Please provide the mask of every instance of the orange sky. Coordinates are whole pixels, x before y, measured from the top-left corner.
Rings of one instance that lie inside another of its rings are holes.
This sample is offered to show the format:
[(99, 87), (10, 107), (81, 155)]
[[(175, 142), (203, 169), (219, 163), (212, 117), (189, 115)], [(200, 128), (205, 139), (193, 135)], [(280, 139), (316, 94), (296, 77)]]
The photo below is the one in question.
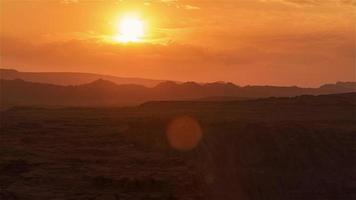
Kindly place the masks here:
[[(240, 85), (253, 84), (316, 86), (327, 82), (346, 81), (355, 81), (355, 60), (356, 54), (355, 45), (356, 3), (352, 0), (222, 0), (218, 1), (202, 0), (148, 0), (144, 1), (124, 0), (91, 1), (71, 0), (57, 0), (29, 1), (1, 0), (1, 35), (0, 39), (1, 53), (1, 68), (13, 68), (23, 71), (66, 71), (89, 72), (123, 76), (178, 80), (185, 81), (231, 81)], [(131, 44), (118, 43), (110, 39), (116, 35), (120, 18), (128, 13), (136, 13), (148, 26), (142, 42)]]

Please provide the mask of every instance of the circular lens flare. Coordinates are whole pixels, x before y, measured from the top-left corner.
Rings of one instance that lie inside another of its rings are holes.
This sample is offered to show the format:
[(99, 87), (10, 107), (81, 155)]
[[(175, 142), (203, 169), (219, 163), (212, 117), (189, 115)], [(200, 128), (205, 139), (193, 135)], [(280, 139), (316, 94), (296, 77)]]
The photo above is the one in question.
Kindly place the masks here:
[(187, 116), (184, 116), (176, 118), (170, 122), (167, 128), (166, 133), (167, 139), (172, 148), (183, 151), (187, 151), (191, 150), (198, 145), (202, 137), (202, 130), (198, 122), (198, 121), (191, 117)]

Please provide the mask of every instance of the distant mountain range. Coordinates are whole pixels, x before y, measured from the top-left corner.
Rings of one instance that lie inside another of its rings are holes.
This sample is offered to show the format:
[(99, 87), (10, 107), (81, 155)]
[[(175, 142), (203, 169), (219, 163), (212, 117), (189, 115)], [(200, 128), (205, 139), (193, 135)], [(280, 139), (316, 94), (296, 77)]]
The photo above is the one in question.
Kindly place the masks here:
[(314, 95), (344, 93), (356, 92), (356, 82), (339, 82), (335, 84), (329, 84), (316, 88), (285, 87), (269, 86), (250, 86), (240, 87), (231, 83), (224, 83), (220, 82), (201, 84), (193, 82), (178, 83), (170, 81), (162, 82), (153, 87), (148, 87), (136, 84), (117, 84), (111, 81), (99, 79), (92, 82), (75, 86), (68, 86), (31, 82), (18, 79), (12, 80), (1, 79), (0, 83), (1, 95), (0, 102), (3, 107), (18, 105), (57, 106), (118, 106), (137, 105), (149, 101), (184, 101), (188, 100), (201, 101), (226, 101), (272, 97), (289, 97), (301, 95)]
[(113, 76), (96, 74), (92, 73), (67, 72), (22, 72), (12, 69), (0, 69), (0, 78), (10, 80), (17, 79), (21, 79), (26, 81), (42, 83), (46, 83), (58, 85), (78, 85), (92, 82), (99, 79), (104, 79), (113, 82), (117, 84), (136, 84), (146, 86), (151, 88), (164, 80), (158, 80), (139, 78), (126, 78)]

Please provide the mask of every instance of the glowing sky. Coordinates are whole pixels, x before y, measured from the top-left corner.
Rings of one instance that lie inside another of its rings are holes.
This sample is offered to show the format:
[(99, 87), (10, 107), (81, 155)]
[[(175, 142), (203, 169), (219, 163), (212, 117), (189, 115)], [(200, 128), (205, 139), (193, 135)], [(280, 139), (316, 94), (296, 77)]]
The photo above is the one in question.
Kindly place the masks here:
[[(187, 81), (231, 81), (240, 85), (253, 84), (315, 86), (328, 82), (355, 81), (355, 60), (356, 54), (355, 45), (356, 3), (352, 0), (221, 0), (217, 1), (203, 0), (150, 0), (143, 1), (125, 0), (87, 1), (74, 0), (26, 1), (1, 0), (1, 35), (0, 39), (2, 68), (13, 68), (23, 71), (66, 71), (89, 72), (114, 75)], [(136, 14), (147, 26), (142, 41), (137, 43), (121, 43), (113, 40), (117, 34), (119, 20), (130, 14)]]

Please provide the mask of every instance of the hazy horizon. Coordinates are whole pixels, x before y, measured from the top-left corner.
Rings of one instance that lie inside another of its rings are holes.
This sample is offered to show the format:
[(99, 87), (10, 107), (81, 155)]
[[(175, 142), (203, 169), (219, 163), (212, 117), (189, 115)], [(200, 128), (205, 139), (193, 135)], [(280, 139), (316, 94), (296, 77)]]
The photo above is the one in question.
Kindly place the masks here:
[[(74, 85), (79, 85), (94, 82), (101, 79), (115, 83), (119, 85), (121, 85), (121, 83), (117, 83), (114, 81), (107, 79), (104, 78), (107, 77), (127, 79), (140, 79), (149, 81), (156, 82), (156, 84), (149, 84), (149, 86), (145, 84), (135, 83), (133, 80), (132, 84), (140, 85), (148, 87), (154, 87), (157, 84), (164, 82), (174, 82), (178, 84), (188, 83), (191, 82), (196, 83), (202, 85), (212, 83), (227, 83), (225, 84), (231, 83), (237, 86), (243, 87), (250, 86), (260, 86), (283, 87), (288, 87), (311, 88), (318, 88), (322, 86), (330, 84), (345, 83), (356, 83), (356, 81), (355, 80), (347, 81), (340, 81), (340, 80), (333, 82), (328, 82), (322, 83), (319, 85), (312, 86), (292, 85), (277, 85), (267, 84), (255, 85), (247, 83), (248, 84), (242, 85), (235, 82), (225, 81), (220, 80), (208, 82), (200, 82), (193, 80), (170, 80), (154, 79), (138, 77), (130, 77), (118, 76), (110, 74), (105, 74), (88, 72), (70, 71), (20, 71), (15, 68), (5, 67), (0, 67), (0, 70), (14, 70), (17, 72), (22, 73), (26, 73), (47, 74), (45, 73), (52, 74), (57, 74), (55, 73), (62, 74), (83, 74), (103, 76), (103, 78), (100, 77), (91, 81), (76, 84)], [(45, 83), (64, 85), (62, 84), (56, 83), (58, 84), (47, 82), (40, 81), (38, 82), (40, 83)], [(39, 81), (33, 81), (32, 81), (21, 78), (17, 78), (19, 79), (23, 79), (25, 81), (33, 82), (37, 82)], [(0, 79), (3, 78), (0, 73)], [(130, 83), (125, 83), (128, 84)]]

